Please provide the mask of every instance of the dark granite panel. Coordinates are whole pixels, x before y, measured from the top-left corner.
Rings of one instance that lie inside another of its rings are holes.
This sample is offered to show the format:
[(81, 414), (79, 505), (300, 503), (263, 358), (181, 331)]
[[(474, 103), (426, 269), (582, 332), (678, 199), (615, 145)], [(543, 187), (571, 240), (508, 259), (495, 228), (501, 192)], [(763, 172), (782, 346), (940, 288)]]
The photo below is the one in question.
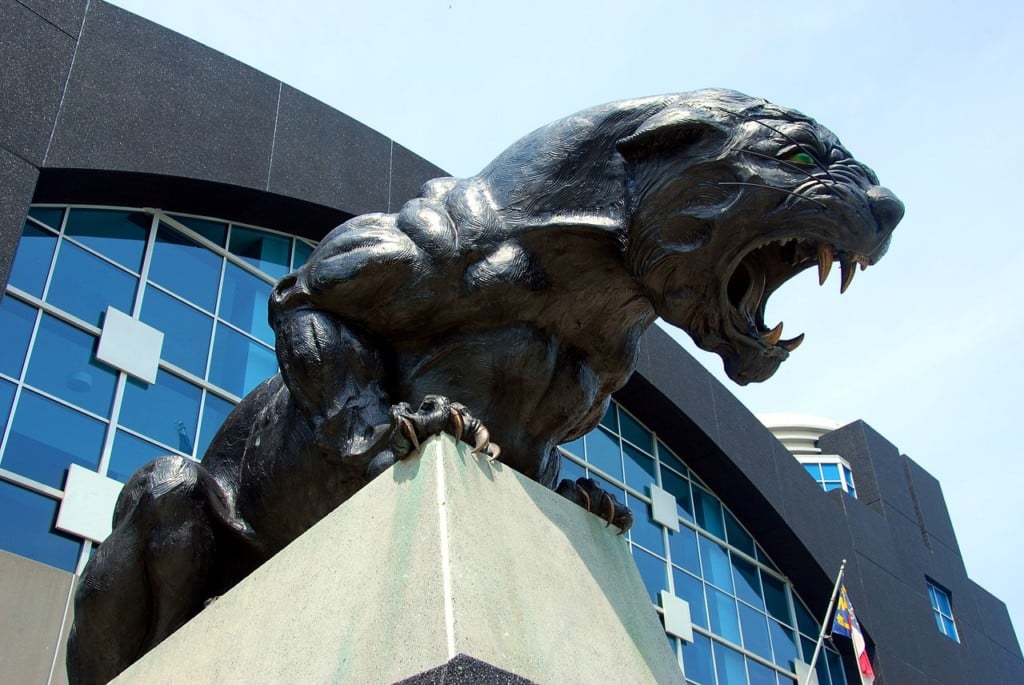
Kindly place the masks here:
[(1024, 683), (1024, 662), (1020, 657), (1018, 652), (1004, 649), (997, 645), (993, 644), (992, 653), (992, 658), (996, 666), (998, 675), (996, 680), (990, 681), (1001, 683)]
[[(880, 646), (875, 649), (872, 662), (876, 675), (874, 685), (942, 685), (919, 670), (912, 665), (905, 662), (902, 655), (897, 653), (893, 650)], [(859, 682), (857, 672), (850, 669), (847, 674), (848, 683), (854, 684)]]
[(36, 168), (22, 159), (0, 148), (0, 294), (4, 291), (11, 266), (19, 242), (38, 173)]
[(389, 191), (389, 211), (395, 211), (411, 198), (418, 196), (423, 183), (430, 179), (448, 176), (448, 173), (402, 146), (394, 142), (391, 152), (390, 186)]
[(652, 326), (642, 337), (638, 360), (637, 372), (659, 391), (703, 433), (717, 442), (719, 434), (719, 428), (712, 396), (712, 386), (718, 382), (659, 326)]
[(230, 58), (136, 16), (99, 2), (89, 8), (69, 85), (46, 162), (48, 166), (147, 172), (211, 180), (258, 189), (266, 188), (279, 82)]
[(903, 466), (902, 459), (896, 447), (863, 421), (857, 421), (822, 436), (817, 443), (824, 453), (839, 454), (849, 461), (853, 470), (859, 499), (885, 515), (887, 508), (895, 508), (908, 517), (917, 517), (913, 499)]
[[(961, 601), (969, 601), (973, 603), (976, 609), (973, 620), (964, 622), (974, 625), (991, 640), (1018, 658), (1022, 658), (1022, 653), (1012, 622), (1005, 604), (996, 597), (973, 581), (968, 580), (964, 587), (964, 597), (954, 599), (959, 607)], [(957, 615), (958, 625), (961, 619)]]
[(916, 588), (903, 582), (896, 576), (867, 559), (858, 555), (855, 566), (847, 577), (850, 598), (869, 640), (879, 650), (887, 650), (901, 660), (931, 675), (920, 663), (928, 655), (919, 642), (919, 635), (924, 632), (937, 633), (929, 604), (923, 585)]
[(905, 582), (911, 582), (911, 577), (907, 574), (899, 552), (894, 544), (886, 519), (856, 499), (839, 491), (833, 491), (830, 495), (842, 506), (854, 548), (858, 555), (895, 575)]
[(62, 94), (75, 49), (75, 40), (26, 7), (13, 0), (0, 0), (0, 81), (0, 146), (38, 166), (43, 160), (60, 104)]
[(966, 673), (970, 675), (970, 682), (983, 683), (1024, 682), (1024, 673), (1019, 673), (1017, 679), (1011, 680), (1002, 680), (1000, 676), (997, 653), (1006, 653), (1003, 649), (991, 641), (984, 633), (969, 625), (962, 625), (958, 623), (958, 629), (961, 640), (962, 663)]
[(480, 660), (461, 654), (456, 654), (448, 663), (436, 668), (397, 682), (393, 685), (534, 685), (533, 681), (528, 680), (506, 670), (500, 669)]
[(918, 509), (921, 522), (930, 537), (941, 541), (948, 547), (959, 551), (959, 546), (940, 484), (937, 479), (910, 458), (904, 456), (903, 461)]
[(388, 186), (391, 140), (321, 102), (288, 86), (282, 86), (269, 185), (271, 192), (300, 198), (355, 214), (388, 211)]
[(73, 38), (78, 38), (83, 21), (88, 0), (17, 0), (22, 4), (54, 25)]

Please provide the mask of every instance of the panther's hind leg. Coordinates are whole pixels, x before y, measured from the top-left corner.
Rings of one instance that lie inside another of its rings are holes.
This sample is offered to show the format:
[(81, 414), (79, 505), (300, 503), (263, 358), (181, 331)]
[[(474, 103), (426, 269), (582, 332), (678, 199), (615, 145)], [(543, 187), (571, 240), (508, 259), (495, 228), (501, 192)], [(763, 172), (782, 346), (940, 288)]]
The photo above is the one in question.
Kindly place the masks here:
[(73, 684), (106, 683), (199, 612), (211, 591), (209, 582), (216, 559), (216, 539), (227, 534), (237, 538), (251, 536), (247, 526), (234, 516), (230, 502), (200, 465), (182, 457), (162, 457), (141, 468), (126, 485), (115, 510), (115, 528), (87, 564), (75, 596), (75, 621), (69, 641), (67, 661), (69, 679)]

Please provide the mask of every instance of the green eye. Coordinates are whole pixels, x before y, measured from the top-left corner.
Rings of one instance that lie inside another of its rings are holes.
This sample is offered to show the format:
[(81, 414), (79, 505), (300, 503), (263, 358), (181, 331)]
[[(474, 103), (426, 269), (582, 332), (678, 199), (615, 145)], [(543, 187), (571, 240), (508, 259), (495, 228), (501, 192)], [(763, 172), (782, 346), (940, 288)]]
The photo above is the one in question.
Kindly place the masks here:
[(813, 165), (817, 163), (812, 156), (805, 152), (796, 152), (786, 156), (785, 161), (793, 162), (793, 163), (805, 165)]

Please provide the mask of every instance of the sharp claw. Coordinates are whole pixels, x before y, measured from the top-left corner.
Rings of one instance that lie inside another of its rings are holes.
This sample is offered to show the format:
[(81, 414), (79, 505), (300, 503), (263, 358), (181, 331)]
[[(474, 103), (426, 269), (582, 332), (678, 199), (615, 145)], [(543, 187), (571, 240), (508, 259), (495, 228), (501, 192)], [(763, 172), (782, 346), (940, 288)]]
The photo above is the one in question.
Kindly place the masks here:
[(493, 462), (499, 458), (501, 454), (501, 450), (500, 446), (496, 443), (489, 443), (487, 447), (487, 451), (489, 455), (489, 462)]
[(603, 493), (603, 499), (607, 502), (610, 509), (610, 514), (607, 520), (606, 524), (606, 528), (610, 525), (615, 516), (616, 510), (615, 506), (614, 501), (611, 496), (607, 493)]
[(450, 411), (455, 430), (454, 435), (457, 442), (461, 441), (465, 425), (462, 416), (456, 408), (452, 407)]
[(589, 512), (591, 511), (591, 500), (588, 493), (581, 487), (577, 484), (574, 484), (577, 490), (583, 497), (586, 501), (586, 505), (585, 509)]
[(421, 448), (413, 426), (411, 422), (403, 417), (399, 419), (402, 432), (412, 444), (414, 448), (413, 451), (417, 451)]

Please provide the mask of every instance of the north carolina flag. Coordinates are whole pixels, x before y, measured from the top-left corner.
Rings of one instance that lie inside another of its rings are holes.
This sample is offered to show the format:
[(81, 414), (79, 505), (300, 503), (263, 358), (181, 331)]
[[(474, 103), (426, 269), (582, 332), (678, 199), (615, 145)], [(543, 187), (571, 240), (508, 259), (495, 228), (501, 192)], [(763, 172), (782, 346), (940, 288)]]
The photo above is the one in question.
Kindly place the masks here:
[(874, 673), (866, 651), (866, 644), (854, 611), (849, 601), (844, 583), (842, 587), (835, 614), (832, 630), (832, 635), (839, 634), (852, 639), (861, 677), (862, 685), (873, 685), (874, 679)]

